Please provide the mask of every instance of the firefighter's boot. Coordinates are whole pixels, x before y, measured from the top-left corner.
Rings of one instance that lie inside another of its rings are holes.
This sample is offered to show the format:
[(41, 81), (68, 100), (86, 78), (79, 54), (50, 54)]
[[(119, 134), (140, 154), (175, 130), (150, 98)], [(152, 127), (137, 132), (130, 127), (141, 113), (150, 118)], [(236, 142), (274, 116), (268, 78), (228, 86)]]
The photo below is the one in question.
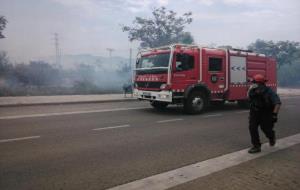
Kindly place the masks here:
[(276, 143), (276, 138), (274, 137), (269, 139), (269, 144), (270, 146), (274, 146)]
[(254, 146), (253, 148), (252, 146), (252, 148), (248, 150), (248, 153), (252, 154), (261, 152), (261, 147)]

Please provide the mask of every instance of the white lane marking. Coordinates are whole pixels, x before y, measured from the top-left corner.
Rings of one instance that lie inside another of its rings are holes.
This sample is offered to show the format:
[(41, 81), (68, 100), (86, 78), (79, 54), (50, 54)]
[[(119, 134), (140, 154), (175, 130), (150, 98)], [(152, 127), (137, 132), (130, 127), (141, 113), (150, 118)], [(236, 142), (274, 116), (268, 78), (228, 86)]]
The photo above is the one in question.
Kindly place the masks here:
[(210, 115), (206, 115), (202, 116), (203, 118), (216, 117), (222, 116), (224, 114), (212, 114)]
[(176, 118), (178, 119), (173, 119), (165, 120), (157, 121), (157, 123), (165, 123), (170, 122), (181, 121), (184, 119), (180, 118)]
[(40, 138), (40, 136), (30, 136), (28, 137), (23, 137), (10, 139), (6, 139), (0, 140), (0, 143), (3, 143), (16, 141), (27, 140)]
[(38, 114), (22, 115), (8, 116), (4, 116), (0, 117), (0, 120), (13, 119), (29, 118), (36, 117), (43, 117), (56, 116), (67, 115), (80, 114), (95, 113), (110, 112), (119, 111), (136, 110), (148, 108), (150, 107), (139, 107), (137, 108), (118, 108), (110, 109), (96, 110), (82, 111), (64, 112), (50, 113)]
[(128, 124), (124, 125), (114, 126), (110, 127), (98, 128), (92, 129), (97, 131), (104, 130), (114, 129), (121, 128), (126, 128), (131, 126)]
[(237, 114), (249, 113), (249, 110), (245, 110), (243, 111), (238, 111), (234, 113), (238, 113)]
[(280, 139), (277, 142), (275, 147), (270, 147), (267, 143), (263, 144), (262, 148), (262, 152), (257, 154), (249, 154), (247, 149), (245, 149), (218, 157), (203, 161), (190, 165), (180, 168), (159, 174), (118, 186), (108, 189), (109, 190), (141, 190), (139, 189), (148, 190), (162, 190), (170, 188), (208, 175), (240, 164), (269, 154), (276, 151), (287, 148), (300, 143), (300, 132), (298, 134)]

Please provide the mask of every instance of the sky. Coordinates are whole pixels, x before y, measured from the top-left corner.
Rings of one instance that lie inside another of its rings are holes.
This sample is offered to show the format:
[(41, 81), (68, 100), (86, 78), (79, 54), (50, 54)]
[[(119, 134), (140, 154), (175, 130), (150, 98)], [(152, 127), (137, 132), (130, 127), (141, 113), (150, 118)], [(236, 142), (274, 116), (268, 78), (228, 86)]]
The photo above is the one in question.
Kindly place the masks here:
[(197, 44), (204, 45), (231, 45), (235, 47), (245, 47), (257, 39), (272, 40), (276, 41), (283, 40), (300, 41), (300, 0), (294, 0), (182, 0), (70, 0), (0, 0), (0, 15), (5, 16), (8, 21), (7, 27), (3, 32), (6, 37), (5, 39), (0, 39), (0, 51), (6, 51), (13, 61), (26, 61), (39, 59), (55, 55), (54, 33), (58, 33), (59, 37), (59, 43), (62, 54), (87, 54), (103, 56), (109, 56), (107, 48), (114, 48), (113, 56), (118, 56), (129, 57), (129, 48), (133, 48), (135, 54), (139, 43), (137, 42), (129, 42), (127, 33), (122, 32), (122, 25), (132, 25), (132, 22), (136, 16), (148, 18), (151, 18), (151, 12), (156, 8), (164, 6), (168, 9), (177, 12), (179, 16), (191, 10), (193, 21), (185, 30), (191, 32)]

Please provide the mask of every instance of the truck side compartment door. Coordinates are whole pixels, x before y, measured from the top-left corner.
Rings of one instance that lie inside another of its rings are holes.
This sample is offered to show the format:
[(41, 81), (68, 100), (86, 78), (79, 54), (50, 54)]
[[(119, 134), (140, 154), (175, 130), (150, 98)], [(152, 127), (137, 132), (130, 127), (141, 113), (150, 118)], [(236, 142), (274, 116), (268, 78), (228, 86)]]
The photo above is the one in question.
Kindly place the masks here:
[[(243, 56), (239, 56), (231, 55), (230, 58), (230, 84), (229, 82), (230, 88), (229, 99), (234, 100), (242, 100), (247, 99), (247, 93), (248, 89), (247, 84), (247, 67), (246, 63), (247, 61), (247, 57)], [(256, 67), (257, 63), (254, 63), (254, 67)], [(257, 69), (256, 71), (257, 67), (254, 70), (256, 73)], [(252, 65), (250, 63), (250, 69)]]
[(221, 94), (222, 94), (226, 84), (225, 83), (225, 74), (226, 70), (225, 65), (225, 56), (208, 56), (208, 76), (207, 81), (208, 79), (208, 85), (212, 93), (212, 95)]

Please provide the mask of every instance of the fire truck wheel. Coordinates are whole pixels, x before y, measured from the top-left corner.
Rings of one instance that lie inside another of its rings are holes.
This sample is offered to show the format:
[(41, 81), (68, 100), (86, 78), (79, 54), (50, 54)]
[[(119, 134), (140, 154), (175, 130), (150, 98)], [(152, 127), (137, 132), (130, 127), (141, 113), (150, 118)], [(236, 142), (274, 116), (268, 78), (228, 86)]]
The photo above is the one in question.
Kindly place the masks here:
[(164, 102), (153, 101), (149, 103), (152, 104), (150, 105), (156, 109), (160, 110), (165, 109), (168, 105), (168, 103)]
[(206, 108), (208, 104), (208, 102), (206, 94), (200, 91), (193, 91), (184, 102), (184, 108), (185, 112), (189, 113), (190, 114), (195, 114), (203, 112)]

